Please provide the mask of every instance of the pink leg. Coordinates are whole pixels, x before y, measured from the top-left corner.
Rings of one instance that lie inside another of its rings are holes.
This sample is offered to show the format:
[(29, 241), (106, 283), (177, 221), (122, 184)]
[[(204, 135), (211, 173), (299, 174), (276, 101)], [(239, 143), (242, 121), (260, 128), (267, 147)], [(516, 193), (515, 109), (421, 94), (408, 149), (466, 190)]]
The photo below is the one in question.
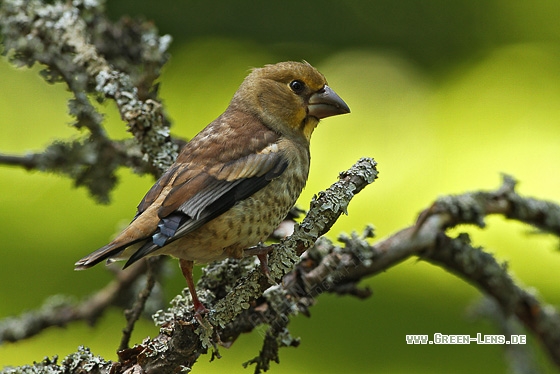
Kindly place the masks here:
[(201, 303), (197, 296), (192, 274), (193, 266), (193, 261), (184, 260), (179, 258), (180, 267), (185, 278), (193, 301), (196, 317), (200, 318), (201, 315), (209, 312), (207, 308)]

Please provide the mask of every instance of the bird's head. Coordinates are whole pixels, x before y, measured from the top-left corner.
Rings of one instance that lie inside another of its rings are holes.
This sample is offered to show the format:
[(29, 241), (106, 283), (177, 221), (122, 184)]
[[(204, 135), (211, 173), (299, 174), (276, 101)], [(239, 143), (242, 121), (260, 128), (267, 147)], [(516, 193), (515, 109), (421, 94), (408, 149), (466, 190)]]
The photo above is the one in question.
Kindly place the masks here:
[(350, 112), (349, 106), (327, 85), (325, 77), (317, 70), (306, 62), (283, 62), (254, 69), (246, 78), (235, 95), (232, 103), (257, 115), (267, 126), (281, 134), (287, 136), (304, 137), (308, 142), (314, 129), (317, 125), (320, 119)]

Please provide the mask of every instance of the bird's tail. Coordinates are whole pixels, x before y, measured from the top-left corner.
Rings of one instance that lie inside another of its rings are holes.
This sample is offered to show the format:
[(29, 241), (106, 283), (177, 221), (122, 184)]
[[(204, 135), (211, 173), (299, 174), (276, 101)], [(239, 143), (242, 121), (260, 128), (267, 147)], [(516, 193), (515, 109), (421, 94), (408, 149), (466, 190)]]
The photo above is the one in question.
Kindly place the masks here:
[[(75, 263), (75, 270), (84, 270), (89, 268), (99, 263), (104, 260), (121, 259), (123, 251), (127, 248), (139, 241), (142, 241), (142, 239), (134, 242), (123, 243), (116, 240), (97, 250), (93, 252), (81, 259)], [(123, 257), (124, 260), (127, 257)]]

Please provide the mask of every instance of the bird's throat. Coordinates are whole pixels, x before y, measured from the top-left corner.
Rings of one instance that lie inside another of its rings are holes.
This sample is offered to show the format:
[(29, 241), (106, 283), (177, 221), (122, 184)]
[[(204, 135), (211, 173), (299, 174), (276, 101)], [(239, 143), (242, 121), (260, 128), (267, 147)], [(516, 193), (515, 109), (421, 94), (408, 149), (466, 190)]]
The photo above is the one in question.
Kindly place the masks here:
[(307, 116), (304, 120), (301, 125), (301, 130), (303, 134), (309, 143), (312, 134), (319, 122), (320, 121), (316, 118), (311, 116)]

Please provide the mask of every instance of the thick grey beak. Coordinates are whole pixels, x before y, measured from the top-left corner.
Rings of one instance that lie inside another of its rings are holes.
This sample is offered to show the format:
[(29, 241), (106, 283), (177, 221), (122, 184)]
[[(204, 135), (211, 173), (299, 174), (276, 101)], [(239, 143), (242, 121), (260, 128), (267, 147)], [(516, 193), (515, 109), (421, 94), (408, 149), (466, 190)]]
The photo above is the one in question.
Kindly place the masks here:
[(336, 115), (350, 113), (350, 109), (344, 101), (326, 84), (323, 89), (311, 95), (308, 105), (308, 111), (309, 115), (316, 117), (320, 119)]

